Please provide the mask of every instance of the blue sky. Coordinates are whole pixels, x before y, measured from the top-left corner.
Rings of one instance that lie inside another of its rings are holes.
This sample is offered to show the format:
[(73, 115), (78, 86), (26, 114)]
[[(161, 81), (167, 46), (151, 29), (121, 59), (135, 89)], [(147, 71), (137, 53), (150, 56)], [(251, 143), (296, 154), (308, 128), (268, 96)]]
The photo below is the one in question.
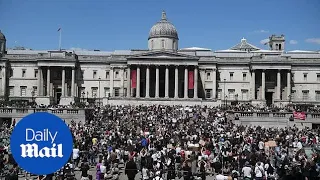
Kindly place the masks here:
[(59, 37), (58, 28), (62, 27), (62, 48), (66, 49), (75, 48), (108, 50), (147, 49), (147, 41), (149, 30), (161, 17), (161, 11), (165, 10), (168, 18), (177, 28), (179, 35), (179, 48), (192, 47), (202, 47), (217, 50), (229, 48), (238, 43), (244, 37), (252, 44), (262, 48), (268, 48), (261, 44), (261, 40), (268, 38), (271, 34), (286, 35), (286, 50), (320, 50), (320, 0), (0, 0), (0, 30), (6, 35), (8, 47), (21, 46), (34, 49), (58, 49)]

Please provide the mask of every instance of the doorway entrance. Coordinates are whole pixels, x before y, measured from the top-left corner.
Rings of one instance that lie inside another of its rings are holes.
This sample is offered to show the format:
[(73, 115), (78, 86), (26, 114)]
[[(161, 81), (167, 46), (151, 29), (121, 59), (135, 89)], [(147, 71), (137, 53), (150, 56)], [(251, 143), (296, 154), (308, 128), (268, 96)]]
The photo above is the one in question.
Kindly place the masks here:
[(60, 103), (60, 101), (62, 93), (62, 89), (58, 87), (54, 89), (55, 91), (55, 103), (58, 104)]
[(266, 92), (265, 96), (266, 100), (266, 102), (267, 106), (268, 106), (272, 105), (273, 101), (273, 92)]

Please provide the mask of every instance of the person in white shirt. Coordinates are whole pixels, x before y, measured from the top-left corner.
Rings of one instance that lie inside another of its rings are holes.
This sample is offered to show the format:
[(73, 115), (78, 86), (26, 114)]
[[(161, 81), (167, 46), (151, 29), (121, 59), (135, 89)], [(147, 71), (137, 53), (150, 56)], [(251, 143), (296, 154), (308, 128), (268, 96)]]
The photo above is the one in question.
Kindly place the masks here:
[(228, 180), (228, 176), (226, 176), (222, 175), (222, 171), (220, 170), (218, 174), (216, 175), (215, 180)]
[(257, 162), (255, 169), (255, 176), (256, 180), (262, 180), (264, 175), (265, 175), (263, 164), (261, 162)]
[(79, 159), (79, 155), (80, 151), (75, 145), (75, 148), (73, 150), (73, 156), (72, 154), (73, 158), (73, 159), (75, 167), (78, 167)]
[(245, 167), (242, 168), (242, 172), (244, 179), (244, 180), (249, 179), (251, 179), (252, 175), (251, 176), (252, 172), (252, 168), (250, 166), (248, 161), (246, 162), (245, 163)]

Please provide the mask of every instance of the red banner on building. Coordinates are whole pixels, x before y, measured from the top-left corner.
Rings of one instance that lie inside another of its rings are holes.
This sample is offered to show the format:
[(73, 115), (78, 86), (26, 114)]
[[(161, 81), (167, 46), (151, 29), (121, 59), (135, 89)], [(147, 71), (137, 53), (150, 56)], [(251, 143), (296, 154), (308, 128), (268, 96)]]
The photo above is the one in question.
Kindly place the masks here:
[(298, 112), (294, 111), (293, 113), (294, 119), (305, 120), (306, 119), (306, 115), (305, 112)]
[(137, 82), (137, 71), (135, 70), (131, 70), (131, 88), (136, 88)]
[(188, 74), (188, 89), (193, 89), (194, 87), (194, 71), (189, 71)]

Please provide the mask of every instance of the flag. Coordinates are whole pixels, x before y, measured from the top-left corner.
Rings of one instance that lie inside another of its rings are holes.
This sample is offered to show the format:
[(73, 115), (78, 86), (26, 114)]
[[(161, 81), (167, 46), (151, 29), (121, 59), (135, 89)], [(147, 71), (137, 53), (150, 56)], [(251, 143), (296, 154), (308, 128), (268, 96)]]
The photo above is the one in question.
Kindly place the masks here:
[(62, 28), (58, 28), (57, 32), (58, 30), (58, 33), (61, 29)]
[(131, 86), (132, 88), (136, 88), (137, 80), (137, 71), (136, 70), (132, 70), (131, 73)]
[(194, 71), (189, 71), (188, 74), (188, 89), (193, 89), (194, 87)]
[(305, 112), (300, 112), (294, 111), (293, 113), (294, 119), (305, 120), (306, 120), (306, 116)]

